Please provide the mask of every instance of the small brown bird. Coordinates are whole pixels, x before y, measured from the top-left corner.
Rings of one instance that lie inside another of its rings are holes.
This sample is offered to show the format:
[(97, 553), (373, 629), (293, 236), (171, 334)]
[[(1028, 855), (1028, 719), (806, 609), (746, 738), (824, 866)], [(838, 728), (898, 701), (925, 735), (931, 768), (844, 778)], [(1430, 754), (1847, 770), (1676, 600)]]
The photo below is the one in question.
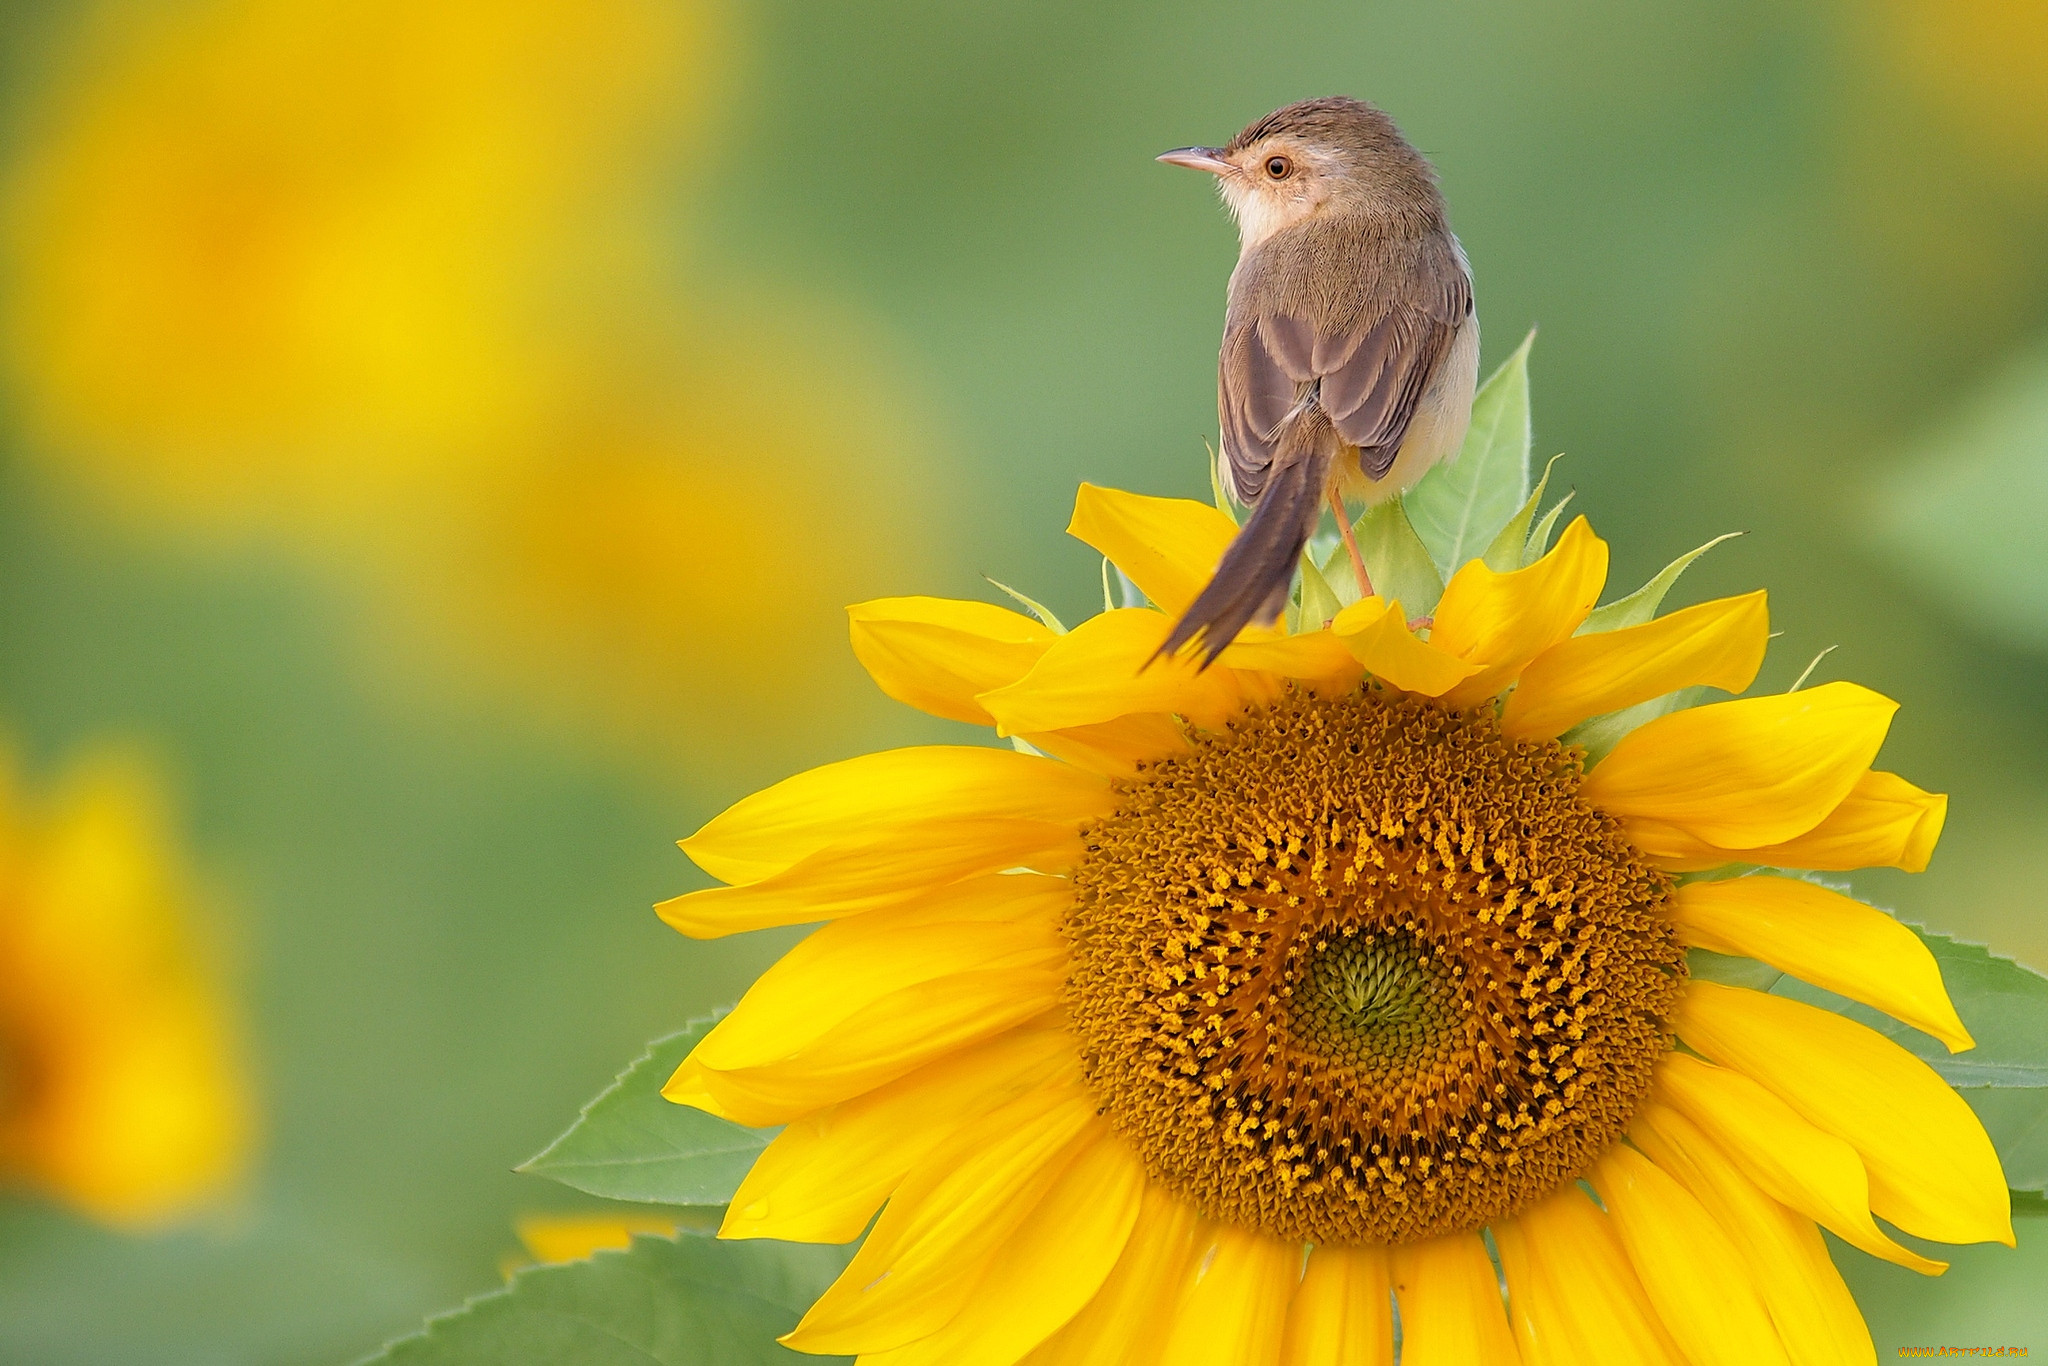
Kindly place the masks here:
[(1158, 160), (1213, 173), (1239, 228), (1242, 252), (1231, 276), (1219, 365), (1220, 474), (1251, 514), (1207, 585), (1175, 627), (1161, 653), (1198, 641), (1206, 666), (1254, 619), (1271, 622), (1283, 611), (1298, 559), (1328, 500), (1334, 511), (1363, 593), (1372, 591), (1344, 504), (1347, 494), (1369, 505), (1397, 495), (1463, 444), (1476, 381), (1479, 337), (1468, 262), (1448, 223), (1433, 169), (1382, 110), (1361, 101), (1336, 96), (1289, 105), (1248, 126), (1224, 147), (1187, 147), (1163, 153)]

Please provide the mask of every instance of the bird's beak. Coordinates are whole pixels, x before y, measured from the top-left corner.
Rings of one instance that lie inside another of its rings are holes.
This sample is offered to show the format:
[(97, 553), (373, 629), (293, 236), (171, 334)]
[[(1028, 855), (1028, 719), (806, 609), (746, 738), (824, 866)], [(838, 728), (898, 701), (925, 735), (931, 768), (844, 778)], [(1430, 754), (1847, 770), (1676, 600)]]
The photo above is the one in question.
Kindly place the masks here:
[(1234, 174), (1237, 168), (1222, 156), (1221, 148), (1195, 146), (1170, 150), (1159, 155), (1156, 159), (1161, 162), (1207, 172), (1217, 175)]

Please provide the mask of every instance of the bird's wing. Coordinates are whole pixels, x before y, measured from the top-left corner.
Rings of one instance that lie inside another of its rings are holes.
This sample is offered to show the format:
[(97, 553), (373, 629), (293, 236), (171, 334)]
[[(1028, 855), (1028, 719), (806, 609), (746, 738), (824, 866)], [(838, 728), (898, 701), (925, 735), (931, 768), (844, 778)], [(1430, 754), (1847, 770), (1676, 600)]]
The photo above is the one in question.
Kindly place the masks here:
[[(1251, 275), (1230, 316), (1220, 359), (1219, 384), (1224, 454), (1241, 501), (1254, 502), (1267, 481), (1284, 419), (1313, 384), (1320, 404), (1345, 442), (1357, 448), (1364, 472), (1378, 479), (1391, 467), (1427, 384), (1471, 307), (1470, 285), (1453, 243), (1443, 240), (1419, 243), (1390, 270), (1320, 250), (1305, 252), (1306, 260)], [(1328, 314), (1339, 321), (1322, 329), (1278, 302), (1277, 278), (1303, 271), (1315, 271), (1324, 287), (1337, 290), (1342, 302)]]
[(1309, 376), (1296, 379), (1265, 344), (1256, 315), (1227, 330), (1219, 360), (1219, 400), (1223, 461), (1231, 476), (1237, 499), (1247, 505), (1255, 503), (1264, 491), (1278, 444), (1281, 426)]

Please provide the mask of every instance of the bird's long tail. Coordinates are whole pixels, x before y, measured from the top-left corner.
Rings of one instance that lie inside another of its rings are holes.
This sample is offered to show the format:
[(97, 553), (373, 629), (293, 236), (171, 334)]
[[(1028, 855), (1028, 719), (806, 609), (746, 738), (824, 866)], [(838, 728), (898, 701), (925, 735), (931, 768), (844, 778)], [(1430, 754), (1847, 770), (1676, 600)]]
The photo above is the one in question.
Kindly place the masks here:
[(1228, 547), (1213, 576), (1171, 632), (1159, 653), (1173, 655), (1190, 641), (1199, 641), (1203, 668), (1212, 663), (1250, 621), (1276, 619), (1284, 608), (1299, 557), (1320, 516), (1328, 471), (1340, 439), (1321, 410), (1312, 405), (1292, 419), (1275, 455), (1274, 471), (1245, 524)]

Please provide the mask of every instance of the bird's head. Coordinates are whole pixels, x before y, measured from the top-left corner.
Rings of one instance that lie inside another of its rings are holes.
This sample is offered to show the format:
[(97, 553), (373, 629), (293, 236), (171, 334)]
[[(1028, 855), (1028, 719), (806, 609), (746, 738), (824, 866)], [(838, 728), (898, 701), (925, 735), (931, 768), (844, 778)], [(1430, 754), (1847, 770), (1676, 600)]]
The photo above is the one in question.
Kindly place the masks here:
[(1345, 97), (1329, 97), (1291, 104), (1251, 124), (1223, 147), (1184, 147), (1161, 154), (1159, 161), (1213, 173), (1239, 227), (1242, 246), (1247, 251), (1277, 231), (1318, 215), (1433, 213), (1438, 202), (1433, 173), (1424, 158), (1405, 141), (1390, 117), (1375, 106)]

